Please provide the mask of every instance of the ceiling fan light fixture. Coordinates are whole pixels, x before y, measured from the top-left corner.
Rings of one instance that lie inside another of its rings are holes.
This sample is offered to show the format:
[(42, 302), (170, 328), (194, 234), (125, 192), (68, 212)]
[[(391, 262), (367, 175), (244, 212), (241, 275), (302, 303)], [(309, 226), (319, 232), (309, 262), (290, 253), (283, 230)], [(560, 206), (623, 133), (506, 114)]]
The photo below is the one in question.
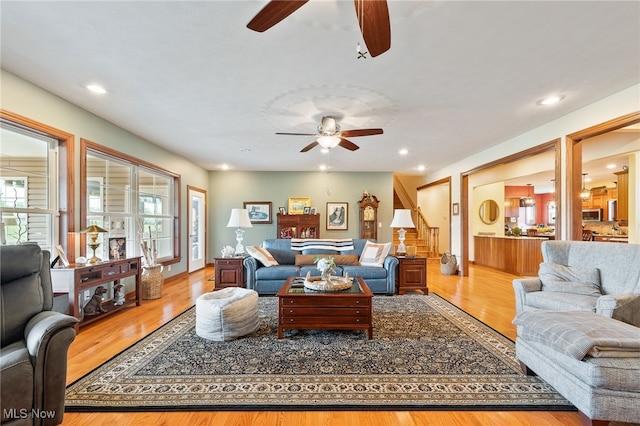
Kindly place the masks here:
[(317, 140), (320, 145), (324, 148), (329, 149), (336, 147), (339, 143), (340, 141), (340, 137), (338, 136), (320, 136)]

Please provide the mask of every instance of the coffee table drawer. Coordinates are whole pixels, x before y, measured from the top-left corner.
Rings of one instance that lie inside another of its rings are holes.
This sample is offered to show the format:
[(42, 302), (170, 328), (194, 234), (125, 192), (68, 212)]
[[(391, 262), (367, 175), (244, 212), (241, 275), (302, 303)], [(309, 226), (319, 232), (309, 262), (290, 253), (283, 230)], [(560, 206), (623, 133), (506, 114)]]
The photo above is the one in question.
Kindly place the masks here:
[(333, 326), (340, 327), (346, 327), (354, 325), (369, 325), (369, 316), (357, 316), (353, 317), (347, 316), (333, 316), (329, 317), (321, 316), (282, 316), (280, 324), (286, 327), (296, 326), (293, 328), (298, 328), (303, 329), (307, 327), (310, 328), (324, 328), (329, 329)]
[(319, 308), (283, 307), (280, 312), (280, 316), (310, 317), (319, 317), (326, 318), (335, 316), (339, 317), (346, 316), (352, 316), (365, 317), (371, 314), (368, 307), (360, 308), (355, 308), (325, 309)]
[(288, 306), (305, 307), (307, 306), (312, 307), (367, 307), (371, 305), (371, 298), (363, 297), (282, 297), (280, 301), (282, 307)]

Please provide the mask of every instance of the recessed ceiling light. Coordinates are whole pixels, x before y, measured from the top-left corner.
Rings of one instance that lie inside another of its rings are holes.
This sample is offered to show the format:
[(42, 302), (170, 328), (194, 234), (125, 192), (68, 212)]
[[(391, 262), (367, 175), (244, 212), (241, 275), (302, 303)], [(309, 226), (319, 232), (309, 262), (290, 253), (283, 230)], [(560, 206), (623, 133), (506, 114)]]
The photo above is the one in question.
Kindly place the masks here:
[(616, 165), (614, 164), (609, 164), (605, 167), (608, 169), (615, 169), (616, 167)]
[(400, 149), (399, 152), (400, 155), (406, 155), (408, 154), (408, 150), (406, 149)]
[(427, 168), (424, 165), (420, 165), (417, 167), (418, 171), (423, 171)]
[(91, 84), (86, 86), (86, 88), (90, 91), (97, 94), (106, 94), (107, 92), (103, 87), (95, 84)]
[(563, 96), (554, 95), (542, 99), (537, 102), (540, 105), (551, 105), (555, 104), (559, 102), (563, 99)]
[(326, 154), (329, 153), (330, 149), (328, 148), (322, 148), (321, 150), (321, 154), (322, 153)]
[(230, 168), (231, 167), (227, 164), (223, 164), (219, 167), (223, 170), (229, 170)]
[(319, 166), (319, 168), (322, 172), (323, 171), (327, 170), (327, 166), (323, 164)]

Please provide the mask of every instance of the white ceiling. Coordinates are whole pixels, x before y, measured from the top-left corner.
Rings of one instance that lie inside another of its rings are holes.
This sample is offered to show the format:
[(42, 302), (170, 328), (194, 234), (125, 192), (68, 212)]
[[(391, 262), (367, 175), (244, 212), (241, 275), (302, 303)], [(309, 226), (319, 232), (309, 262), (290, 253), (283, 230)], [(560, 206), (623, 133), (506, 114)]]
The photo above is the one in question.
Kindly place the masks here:
[[(265, 34), (247, 30), (246, 25), (266, 1), (99, 1), (1, 1), (1, 67), (142, 137), (214, 171), (224, 163), (237, 170), (315, 170), (322, 162), (339, 171), (388, 171), (415, 174), (420, 163), (430, 172), (501, 142), (640, 82), (640, 1), (560, 1), (389, 1), (392, 37), (391, 50), (375, 58), (357, 59), (356, 44), (362, 42), (352, 1), (311, 1)], [(298, 152), (314, 138), (301, 136), (275, 136), (275, 132), (314, 133), (322, 115), (337, 115), (343, 129), (382, 127), (385, 134), (351, 139), (362, 148), (354, 153), (337, 147), (328, 156), (316, 148), (305, 154)], [(536, 101), (554, 93), (565, 99), (554, 107), (537, 106)], [(103, 84), (109, 93), (99, 97), (84, 89), (87, 83)], [(408, 156), (398, 156), (399, 148), (408, 148)]]

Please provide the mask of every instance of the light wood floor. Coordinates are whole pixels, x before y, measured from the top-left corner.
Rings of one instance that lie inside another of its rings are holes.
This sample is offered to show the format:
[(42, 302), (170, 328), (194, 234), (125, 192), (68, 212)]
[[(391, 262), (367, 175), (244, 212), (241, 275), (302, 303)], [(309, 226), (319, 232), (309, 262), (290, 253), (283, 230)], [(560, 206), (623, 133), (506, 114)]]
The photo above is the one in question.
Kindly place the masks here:
[[(365, 425), (502, 425), (506, 426), (523, 425), (541, 426), (554, 425), (581, 425), (577, 412), (452, 411), (380, 411), (258, 412), (245, 411), (241, 412), (170, 412), (148, 413), (65, 413), (63, 425), (105, 425), (217, 425), (259, 426), (264, 425), (292, 426), (311, 425), (348, 425), (352, 426)], [(67, 383), (71, 383), (187, 309), (192, 306), (199, 295), (212, 289), (213, 282), (207, 280), (213, 275), (213, 269), (209, 267), (191, 274), (188, 278), (166, 282), (162, 299), (144, 301), (142, 306), (129, 309), (81, 329), (69, 352)], [(513, 292), (511, 282), (514, 276), (481, 267), (471, 267), (469, 278), (441, 275), (438, 260), (430, 260), (428, 266), (428, 284), (430, 292), (436, 293), (510, 338), (515, 340), (515, 327), (511, 322), (515, 313)]]

